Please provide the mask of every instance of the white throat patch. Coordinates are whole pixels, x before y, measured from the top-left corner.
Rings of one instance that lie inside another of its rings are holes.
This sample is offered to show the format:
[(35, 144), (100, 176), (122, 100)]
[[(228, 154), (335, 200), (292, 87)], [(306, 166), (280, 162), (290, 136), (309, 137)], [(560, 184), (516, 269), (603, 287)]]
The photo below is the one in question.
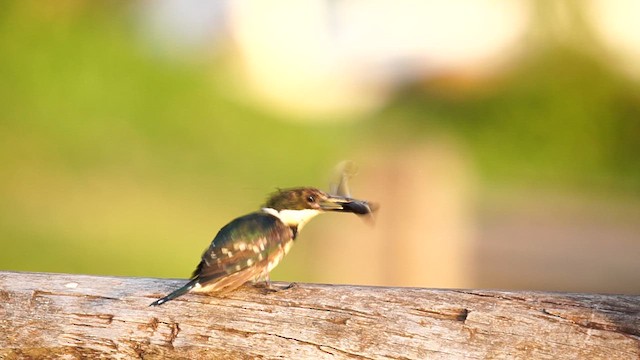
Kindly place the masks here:
[(297, 226), (297, 230), (300, 231), (303, 226), (311, 219), (320, 213), (320, 211), (314, 209), (292, 210), (285, 209), (285, 210), (278, 211), (272, 208), (262, 208), (262, 211), (268, 213), (277, 217), (284, 223), (289, 226)]

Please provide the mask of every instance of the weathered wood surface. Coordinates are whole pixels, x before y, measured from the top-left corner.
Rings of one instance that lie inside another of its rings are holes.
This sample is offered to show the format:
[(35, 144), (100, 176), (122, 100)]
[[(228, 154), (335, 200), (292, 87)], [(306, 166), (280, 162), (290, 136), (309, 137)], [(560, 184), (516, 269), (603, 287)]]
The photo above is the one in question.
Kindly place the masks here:
[(416, 359), (640, 359), (640, 296), (465, 290), (444, 290), (299, 284), (289, 289), (267, 294), (262, 289), (246, 286), (224, 298), (203, 295), (189, 294), (159, 307), (148, 307), (149, 303), (185, 282), (180, 280), (110, 277), (57, 274), (0, 272), (0, 358), (186, 358), (260, 358), (321, 359), (325, 358)]

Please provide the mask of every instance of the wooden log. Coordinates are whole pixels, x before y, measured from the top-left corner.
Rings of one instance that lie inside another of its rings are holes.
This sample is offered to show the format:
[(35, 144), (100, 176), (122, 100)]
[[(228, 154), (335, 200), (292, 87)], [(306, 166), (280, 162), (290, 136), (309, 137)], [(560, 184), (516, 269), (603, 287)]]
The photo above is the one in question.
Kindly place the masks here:
[(471, 290), (449, 290), (298, 284), (289, 289), (271, 293), (248, 285), (222, 298), (203, 294), (188, 294), (159, 307), (148, 307), (149, 303), (183, 284), (184, 280), (112, 277), (60, 274), (0, 272), (0, 359), (38, 358), (210, 358), (214, 359), (251, 358), (325, 359), (331, 358), (400, 359), (640, 359), (640, 296)]

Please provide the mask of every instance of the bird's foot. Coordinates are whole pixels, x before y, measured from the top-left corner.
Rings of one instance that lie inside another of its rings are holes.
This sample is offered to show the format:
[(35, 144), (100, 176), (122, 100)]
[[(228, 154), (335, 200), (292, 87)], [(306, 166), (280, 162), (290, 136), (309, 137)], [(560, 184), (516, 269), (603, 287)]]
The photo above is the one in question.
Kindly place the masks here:
[(290, 283), (282, 287), (280, 290), (286, 290), (291, 289), (297, 286), (297, 283), (293, 282)]
[(296, 283), (293, 282), (283, 286), (276, 286), (270, 283), (264, 282), (260, 282), (262, 283), (255, 283), (253, 286), (262, 290), (264, 294), (277, 293), (277, 292), (290, 289), (296, 286)]

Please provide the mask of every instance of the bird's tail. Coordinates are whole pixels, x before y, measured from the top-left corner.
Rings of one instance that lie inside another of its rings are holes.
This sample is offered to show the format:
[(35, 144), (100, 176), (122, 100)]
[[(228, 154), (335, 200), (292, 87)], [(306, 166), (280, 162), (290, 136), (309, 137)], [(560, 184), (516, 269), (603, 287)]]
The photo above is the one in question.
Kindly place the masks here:
[(158, 306), (164, 304), (164, 303), (174, 299), (186, 293), (195, 287), (198, 282), (198, 279), (194, 279), (190, 281), (187, 284), (180, 288), (174, 291), (168, 295), (160, 299), (155, 301), (148, 306)]

